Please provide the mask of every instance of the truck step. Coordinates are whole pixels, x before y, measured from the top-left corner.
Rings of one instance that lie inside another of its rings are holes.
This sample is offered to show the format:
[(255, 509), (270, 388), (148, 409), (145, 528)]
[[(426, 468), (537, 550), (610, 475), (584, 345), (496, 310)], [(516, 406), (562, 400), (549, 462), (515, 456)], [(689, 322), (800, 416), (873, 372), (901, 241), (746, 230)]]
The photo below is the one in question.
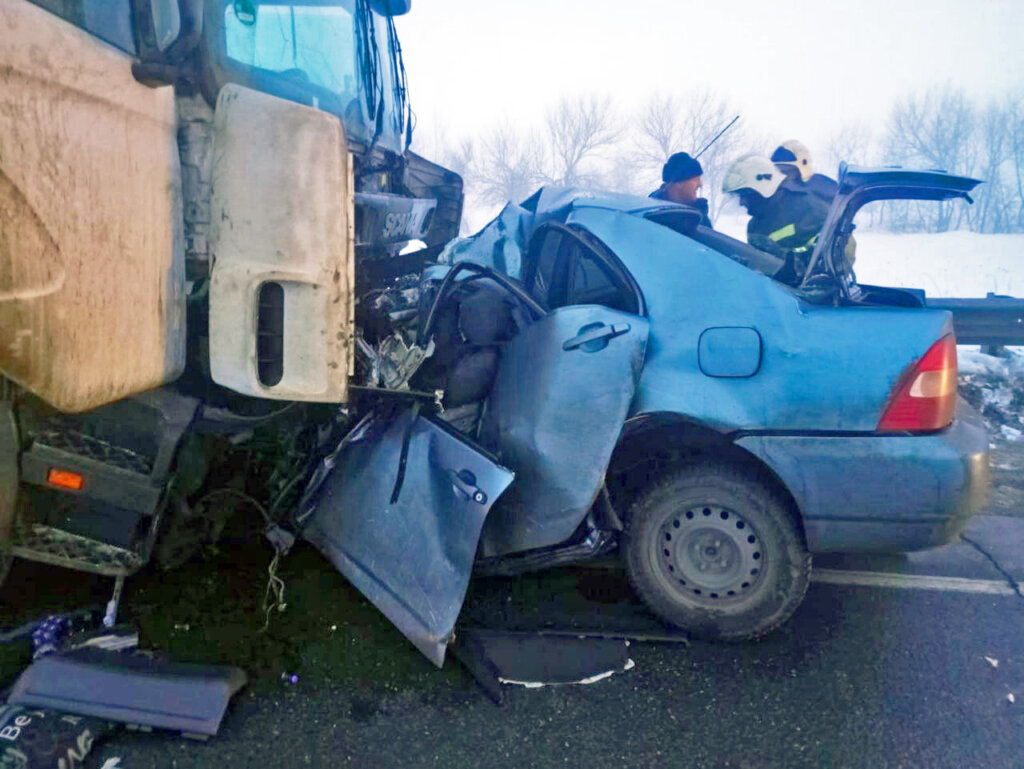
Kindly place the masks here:
[(163, 484), (150, 477), (153, 468), (150, 458), (131, 450), (74, 430), (46, 430), (37, 435), (31, 447), (22, 457), (22, 479), (28, 483), (49, 489), (51, 473), (56, 470), (69, 471), (81, 477), (80, 485), (72, 493), (145, 514), (152, 514), (163, 492)]
[(114, 577), (131, 575), (145, 563), (139, 553), (41, 524), (16, 527), (8, 552), (12, 555), (26, 559), (80, 571)]
[(152, 460), (142, 454), (75, 430), (66, 429), (44, 431), (35, 437), (36, 443), (66, 454), (138, 475), (149, 477), (153, 471)]

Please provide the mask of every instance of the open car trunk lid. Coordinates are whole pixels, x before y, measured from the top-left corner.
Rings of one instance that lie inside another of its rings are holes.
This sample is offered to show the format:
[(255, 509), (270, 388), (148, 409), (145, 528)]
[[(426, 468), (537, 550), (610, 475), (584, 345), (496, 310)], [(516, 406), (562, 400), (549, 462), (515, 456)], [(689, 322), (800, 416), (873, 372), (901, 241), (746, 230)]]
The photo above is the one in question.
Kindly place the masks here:
[(843, 255), (854, 229), (853, 220), (857, 212), (868, 203), (879, 200), (926, 200), (939, 201), (961, 198), (971, 202), (969, 194), (981, 181), (936, 170), (919, 171), (893, 167), (879, 168), (848, 166), (844, 162), (839, 168), (839, 191), (834, 200), (799, 287), (806, 289), (817, 274), (825, 273), (836, 279), (843, 295), (850, 299), (849, 277)]

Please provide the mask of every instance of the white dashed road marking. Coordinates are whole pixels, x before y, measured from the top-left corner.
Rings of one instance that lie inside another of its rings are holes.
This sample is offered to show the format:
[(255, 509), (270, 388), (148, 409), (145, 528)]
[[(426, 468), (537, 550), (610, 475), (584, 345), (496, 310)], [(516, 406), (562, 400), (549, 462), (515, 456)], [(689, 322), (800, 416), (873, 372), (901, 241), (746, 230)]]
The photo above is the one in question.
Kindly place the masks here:
[(812, 569), (811, 581), (816, 583), (870, 587), (911, 589), (1013, 596), (1017, 595), (1016, 591), (1007, 583), (1003, 581), (877, 572), (822, 569)]

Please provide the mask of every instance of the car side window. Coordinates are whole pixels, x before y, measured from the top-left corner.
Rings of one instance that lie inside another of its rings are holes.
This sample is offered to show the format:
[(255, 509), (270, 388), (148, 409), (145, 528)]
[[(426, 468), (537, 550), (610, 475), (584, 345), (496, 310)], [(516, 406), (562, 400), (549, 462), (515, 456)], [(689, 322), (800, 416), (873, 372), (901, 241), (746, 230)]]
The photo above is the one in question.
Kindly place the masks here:
[(635, 314), (639, 312), (638, 299), (634, 290), (605, 258), (573, 234), (565, 234), (562, 239), (551, 278), (547, 304), (550, 309), (572, 305), (598, 305)]
[(609, 265), (588, 249), (579, 244), (573, 265), (568, 304), (595, 304), (627, 312), (637, 313), (635, 297), (613, 272)]
[(524, 280), (532, 297), (549, 310), (570, 305), (598, 305), (635, 314), (641, 314), (642, 298), (622, 267), (612, 255), (605, 253), (599, 243), (590, 241), (591, 237), (584, 231), (558, 224), (545, 224), (535, 235), (528, 252)]
[(545, 234), (536, 252), (536, 263), (529, 289), (531, 296), (543, 305), (549, 303), (555, 266), (562, 244), (565, 239), (562, 232), (551, 228)]

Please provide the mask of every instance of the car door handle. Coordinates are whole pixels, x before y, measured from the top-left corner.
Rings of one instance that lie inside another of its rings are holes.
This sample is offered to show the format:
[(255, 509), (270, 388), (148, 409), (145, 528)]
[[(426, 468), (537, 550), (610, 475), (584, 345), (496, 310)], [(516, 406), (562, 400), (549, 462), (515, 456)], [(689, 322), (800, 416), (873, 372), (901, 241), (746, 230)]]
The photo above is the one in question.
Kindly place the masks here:
[(477, 503), (482, 505), (487, 502), (487, 494), (475, 484), (475, 477), (469, 470), (462, 470), (458, 472), (450, 471), (449, 475), (454, 489), (469, 499)]
[(602, 324), (598, 327), (583, 327), (588, 330), (581, 329), (579, 334), (563, 344), (563, 350), (567, 351), (576, 349), (587, 343), (602, 340), (607, 340), (630, 332), (630, 324), (621, 324), (606, 325)]

